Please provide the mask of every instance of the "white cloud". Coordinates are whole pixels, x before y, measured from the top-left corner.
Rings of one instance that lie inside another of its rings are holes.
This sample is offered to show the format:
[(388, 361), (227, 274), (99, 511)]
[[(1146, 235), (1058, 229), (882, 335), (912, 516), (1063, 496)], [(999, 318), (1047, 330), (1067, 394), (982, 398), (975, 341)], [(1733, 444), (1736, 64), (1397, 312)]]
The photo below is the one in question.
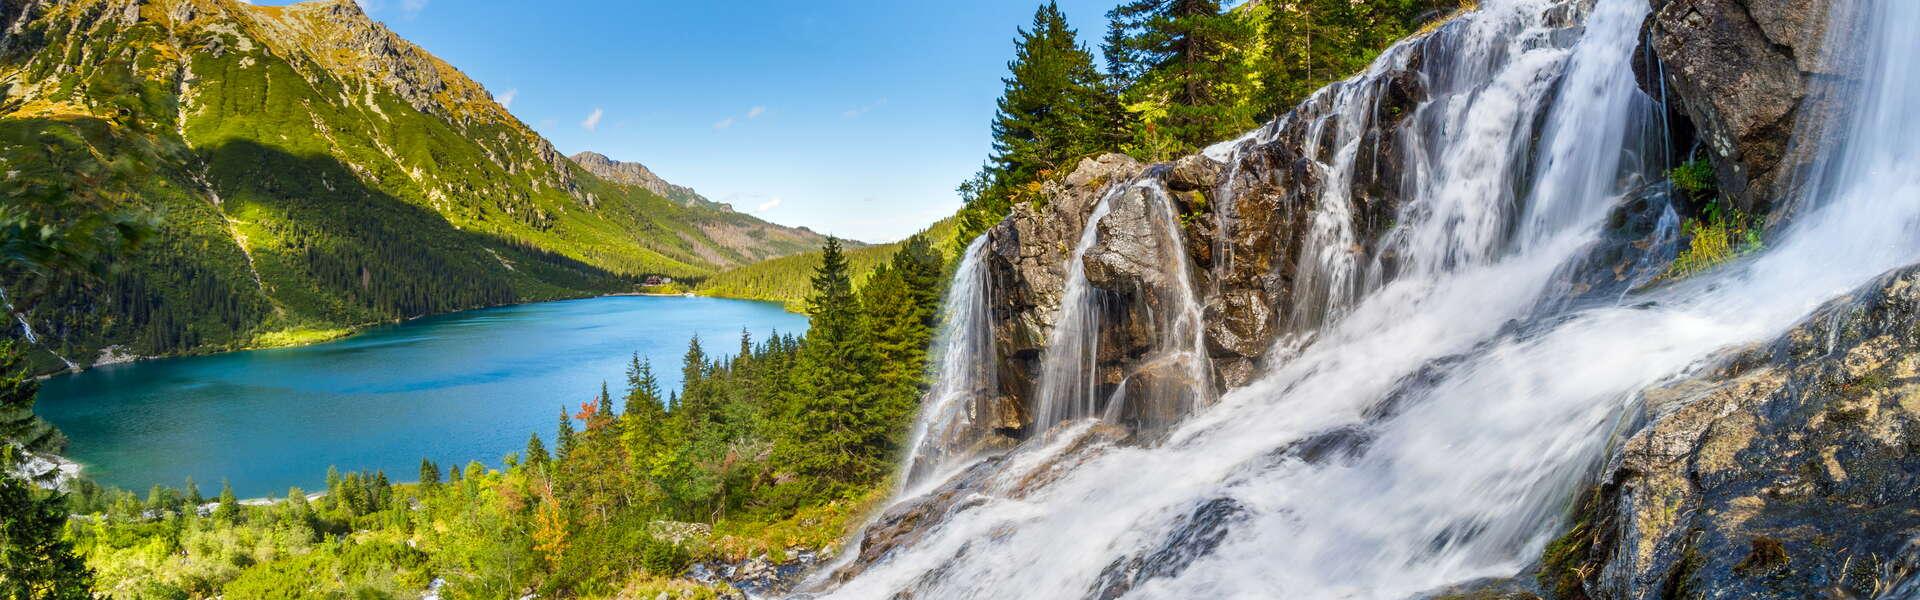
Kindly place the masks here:
[(783, 203), (783, 197), (775, 196), (767, 201), (757, 205), (753, 212), (758, 213), (764, 213), (773, 209), (779, 206)]
[(736, 118), (732, 117), (727, 117), (713, 124), (713, 128), (716, 130), (723, 130), (731, 128), (736, 122)]
[(766, 111), (766, 107), (757, 105), (748, 110), (746, 114), (746, 119), (754, 119), (763, 115)]
[(403, 12), (408, 13), (409, 15), (417, 13), (424, 9), (430, 0), (402, 0), (401, 5)]
[(842, 113), (843, 118), (851, 119), (859, 117), (873, 110), (886, 105), (888, 99), (882, 98), (869, 104), (856, 108), (847, 110)]
[(510, 109), (512, 104), (517, 97), (518, 92), (517, 88), (510, 89), (498, 96), (496, 100), (502, 107)]
[(596, 107), (587, 118), (580, 123), (583, 128), (589, 131), (595, 131), (604, 116), (604, 109)]

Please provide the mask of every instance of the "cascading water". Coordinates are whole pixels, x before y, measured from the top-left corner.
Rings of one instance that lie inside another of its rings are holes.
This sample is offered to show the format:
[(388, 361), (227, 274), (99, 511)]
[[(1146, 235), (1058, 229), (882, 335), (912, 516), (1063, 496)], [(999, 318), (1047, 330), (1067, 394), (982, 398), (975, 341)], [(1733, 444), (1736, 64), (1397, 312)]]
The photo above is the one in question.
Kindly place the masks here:
[(1127, 185), (1119, 185), (1112, 188), (1095, 204), (1068, 263), (1065, 291), (1060, 304), (1060, 312), (1050, 336), (1036, 394), (1034, 429), (1043, 433), (1064, 420), (1098, 414), (1103, 398), (1099, 397), (1097, 376), (1100, 318), (1103, 311), (1101, 292), (1089, 284), (1085, 271), (1085, 256), (1097, 238), (1098, 224), (1109, 213), (1114, 197), (1125, 192)]
[[(0, 289), (0, 306), (3, 306), (7, 313), (12, 315), (20, 326), (23, 337), (29, 344), (40, 345), (40, 339), (25, 314), (17, 311), (4, 289)], [(77, 364), (54, 352), (54, 356), (64, 363), (71, 371), (80, 369)]]
[(983, 432), (977, 423), (984, 411), (981, 405), (996, 392), (994, 343), (988, 299), (990, 280), (984, 265), (987, 239), (984, 235), (972, 241), (965, 251), (943, 305), (943, 326), (937, 345), (939, 349), (937, 379), (922, 404), (922, 413), (915, 423), (901, 481), (902, 490), (912, 490), (917, 484), (933, 480), (972, 454)]
[[(1631, 80), (1627, 62), (1647, 9), (1644, 0), (1492, 0), (1437, 32), (1443, 53), (1427, 56), (1423, 71), (1436, 91), (1404, 132), (1415, 176), (1387, 245), (1397, 264), (1381, 265), (1348, 307), (1326, 311), (1317, 336), (1256, 379), (1181, 422), (1156, 446), (1085, 443), (1081, 426), (1021, 447), (930, 528), (830, 593), (852, 598), (1131, 597), (1405, 598), (1475, 578), (1512, 576), (1538, 557), (1574, 490), (1604, 456), (1610, 437), (1631, 418), (1639, 391), (1702, 364), (1721, 348), (1775, 336), (1820, 303), (1893, 268), (1920, 261), (1920, 173), (1907, 168), (1920, 154), (1920, 78), (1902, 61), (1920, 52), (1920, 3), (1888, 0), (1849, 2), (1829, 23), (1830, 51), (1855, 57), (1860, 76), (1824, 82), (1845, 103), (1799, 205), (1808, 207), (1757, 257), (1606, 305), (1563, 303), (1552, 281), (1594, 247), (1609, 207), (1622, 203), (1646, 175), (1637, 119), (1656, 118)], [(1317, 252), (1302, 255), (1301, 269), (1347, 269), (1347, 259)], [(1655, 241), (1670, 238), (1678, 219), (1663, 211)], [(1077, 269), (1094, 234), (1087, 233), (1070, 269)], [(1515, 125), (1544, 117), (1539, 132)], [(1345, 210), (1322, 195), (1319, 210)], [(1335, 283), (1354, 271), (1316, 275)], [(1579, 31), (1572, 46), (1553, 42)]]
[[(1068, 264), (1064, 297), (1042, 364), (1033, 430), (1043, 433), (1068, 420), (1097, 416), (1112, 422), (1126, 422), (1143, 431), (1160, 431), (1213, 398), (1212, 368), (1204, 347), (1203, 311), (1193, 283), (1194, 268), (1184, 248), (1174, 201), (1165, 186), (1150, 174), (1137, 181), (1112, 187), (1093, 208)], [(1118, 311), (1141, 321), (1151, 340), (1131, 340), (1144, 345), (1140, 355), (1124, 371), (1108, 368), (1101, 337), (1110, 315)], [(1118, 293), (1095, 286), (1088, 269), (1090, 263), (1109, 270), (1117, 262), (1148, 277), (1137, 288)], [(1123, 247), (1100, 243), (1116, 236), (1101, 233), (1114, 225), (1109, 220), (1143, 220), (1148, 239), (1128, 239)]]

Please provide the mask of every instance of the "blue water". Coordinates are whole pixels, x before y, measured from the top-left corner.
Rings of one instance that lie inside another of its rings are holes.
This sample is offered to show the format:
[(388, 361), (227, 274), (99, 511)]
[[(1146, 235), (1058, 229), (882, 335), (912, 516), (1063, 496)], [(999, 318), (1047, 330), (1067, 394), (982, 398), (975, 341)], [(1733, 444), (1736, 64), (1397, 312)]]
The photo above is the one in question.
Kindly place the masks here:
[(414, 480), (423, 456), (445, 467), (477, 460), (497, 466), (505, 454), (522, 450), (530, 433), (539, 432), (550, 448), (562, 405), (573, 412), (596, 395), (603, 380), (620, 396), (629, 359), (635, 351), (652, 360), (664, 390), (679, 389), (681, 360), (690, 337), (697, 333), (710, 354), (735, 355), (743, 326), (759, 341), (772, 331), (803, 333), (807, 321), (770, 303), (689, 297), (607, 297), (470, 311), (375, 328), (341, 340), (312, 346), (166, 359), (102, 367), (45, 381), (36, 410), (71, 437), (68, 456), (82, 463), (94, 480), (142, 493), (156, 483), (180, 487), (190, 475), (209, 496), (227, 479), (242, 498), (284, 494), (292, 486), (320, 490), (329, 465), (345, 471), (383, 469), (396, 481)]

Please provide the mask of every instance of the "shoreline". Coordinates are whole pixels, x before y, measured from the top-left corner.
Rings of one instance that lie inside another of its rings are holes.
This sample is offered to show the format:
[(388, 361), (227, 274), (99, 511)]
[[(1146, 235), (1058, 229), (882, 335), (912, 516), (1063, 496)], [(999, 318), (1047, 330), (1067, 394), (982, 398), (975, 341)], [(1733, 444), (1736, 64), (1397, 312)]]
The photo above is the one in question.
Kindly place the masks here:
[[(785, 313), (804, 314), (792, 310), (782, 302), (758, 298), (748, 298), (703, 294), (691, 291), (679, 293), (639, 292), (635, 291), (561, 297), (481, 306), (446, 312), (417, 315), (398, 319), (343, 325), (327, 331), (330, 335), (284, 344), (250, 344), (234, 347), (206, 347), (184, 352), (155, 355), (138, 355), (125, 353), (125, 344), (116, 344), (100, 348), (101, 356), (84, 367), (65, 369), (33, 375), (35, 379), (43, 381), (56, 376), (75, 374), (98, 368), (164, 359), (215, 355), (242, 352), (308, 347), (342, 340), (376, 327), (401, 324), (426, 318), (447, 316), (476, 311), (557, 302), (588, 300), (615, 297), (665, 297), (710, 298), (774, 304), (780, 306)], [(34, 346), (37, 350), (51, 352), (48, 348)]]

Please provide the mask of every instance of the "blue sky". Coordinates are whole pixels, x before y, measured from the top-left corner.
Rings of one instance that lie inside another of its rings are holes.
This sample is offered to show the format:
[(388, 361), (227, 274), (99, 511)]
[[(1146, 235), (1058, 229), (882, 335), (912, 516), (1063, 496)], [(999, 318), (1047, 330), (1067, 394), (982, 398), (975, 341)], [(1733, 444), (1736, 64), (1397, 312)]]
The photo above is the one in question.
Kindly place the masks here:
[[(1016, 28), (1029, 25), (1037, 0), (895, 1), (733, 1), (729, 2), (456, 0), (361, 0), (371, 16), (464, 71), (509, 104), (510, 110), (569, 154), (587, 149), (648, 165), (663, 177), (771, 221), (867, 241), (887, 241), (904, 237), (959, 208), (953, 188), (977, 169), (990, 150), (989, 126)], [(1096, 47), (1111, 0), (1064, 0), (1059, 3), (1090, 47)]]

